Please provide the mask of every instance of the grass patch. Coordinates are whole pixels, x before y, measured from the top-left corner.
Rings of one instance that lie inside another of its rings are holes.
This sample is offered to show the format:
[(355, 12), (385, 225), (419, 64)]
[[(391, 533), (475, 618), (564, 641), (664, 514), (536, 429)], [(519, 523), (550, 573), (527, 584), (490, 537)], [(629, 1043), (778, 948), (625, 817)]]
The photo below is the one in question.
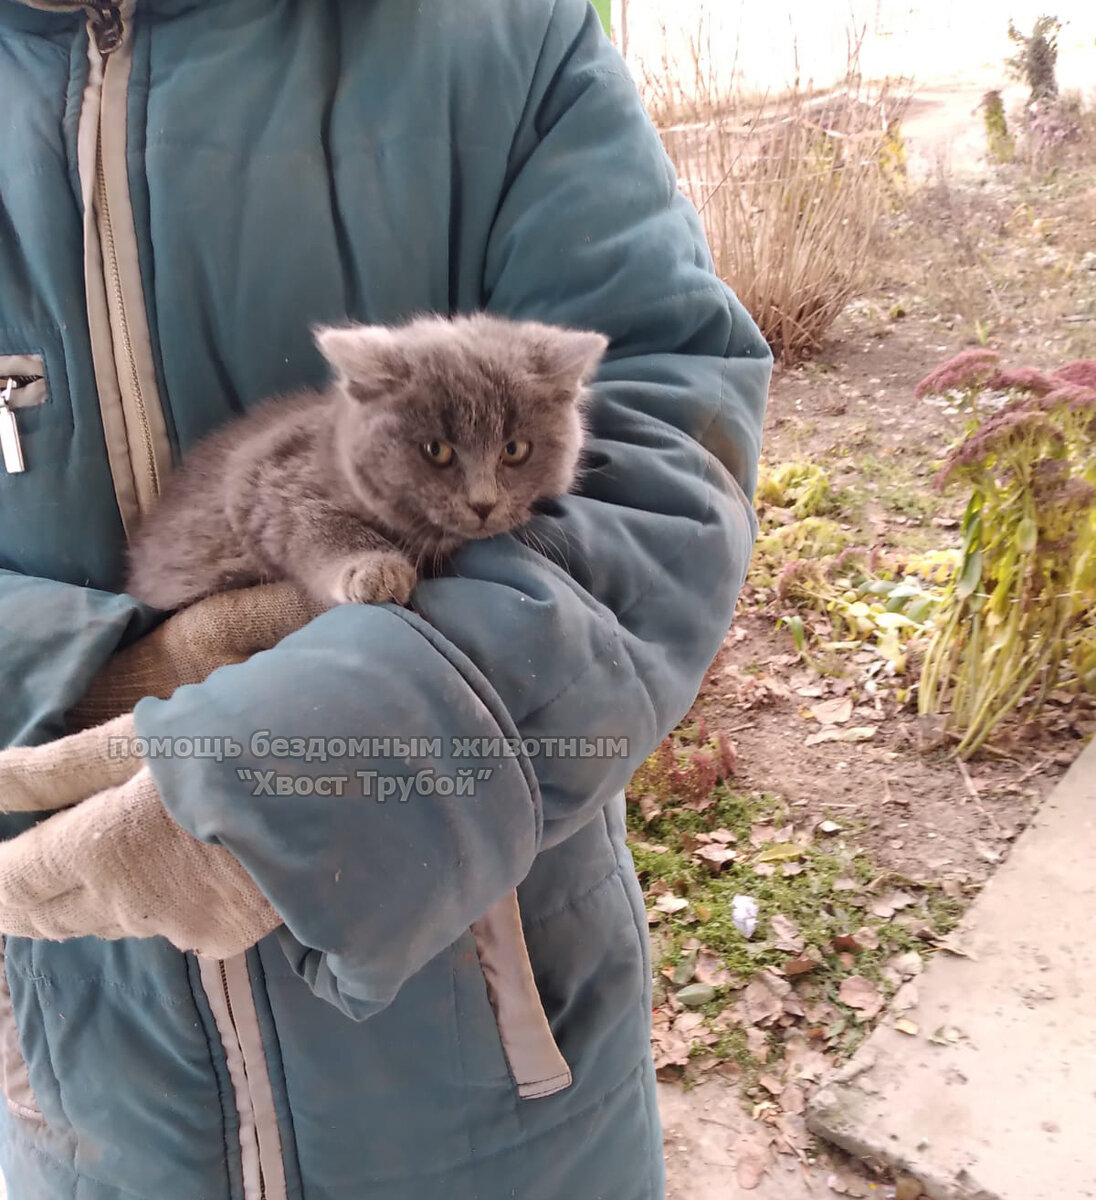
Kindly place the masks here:
[[(737, 1002), (755, 978), (788, 979), (787, 1013), (764, 1023), (766, 1041), (803, 1021), (811, 1037), (840, 1055), (851, 1053), (870, 1027), (870, 1016), (844, 1001), (841, 983), (855, 975), (875, 986), (881, 1002), (892, 996), (903, 980), (892, 967), (895, 957), (913, 951), (923, 954), (955, 927), (964, 901), (943, 895), (935, 886), (885, 873), (856, 845), (856, 828), (797, 826), (795, 811), (776, 795), (736, 791), (719, 768), (721, 747), (706, 742), (703, 726), (686, 729), (667, 741), (638, 771), (630, 788), (629, 829), (633, 857), (655, 926), (660, 955), (657, 980), (664, 1004), (701, 1011), (712, 1032), (693, 1047), (693, 1053), (754, 1062), (744, 1030), (751, 1024)], [(760, 912), (752, 938), (745, 936), (734, 920), (735, 896), (756, 900)], [(731, 860), (714, 864), (708, 857), (714, 846), (717, 857), (733, 850)]]

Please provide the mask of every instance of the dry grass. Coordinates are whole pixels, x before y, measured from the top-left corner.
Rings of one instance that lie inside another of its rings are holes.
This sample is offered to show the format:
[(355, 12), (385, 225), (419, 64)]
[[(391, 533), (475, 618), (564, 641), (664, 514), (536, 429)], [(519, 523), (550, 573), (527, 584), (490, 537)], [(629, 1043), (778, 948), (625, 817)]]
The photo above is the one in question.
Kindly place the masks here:
[(701, 213), (717, 268), (754, 317), (778, 358), (790, 365), (810, 356), (849, 301), (869, 286), (877, 219), (890, 191), (900, 184), (905, 175), (898, 121), (902, 104), (889, 85), (869, 86), (858, 76), (856, 44), (851, 38), (848, 75), (838, 86), (823, 94), (799, 83), (777, 98), (748, 95), (736, 89), (734, 67), (728, 70), (703, 25), (691, 40), (684, 63), (665, 63), (642, 82), (645, 98), (679, 176), (679, 182)]

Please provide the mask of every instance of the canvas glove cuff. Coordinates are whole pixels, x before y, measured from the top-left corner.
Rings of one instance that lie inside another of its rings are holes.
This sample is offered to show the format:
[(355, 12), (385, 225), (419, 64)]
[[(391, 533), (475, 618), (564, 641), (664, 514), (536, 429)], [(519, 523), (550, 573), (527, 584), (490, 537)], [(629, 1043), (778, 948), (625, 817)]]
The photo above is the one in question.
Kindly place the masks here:
[[(56, 940), (90, 935), (105, 939), (164, 936), (177, 947), (222, 959), (245, 950), (278, 926), (281, 920), (242, 866), (226, 849), (197, 840), (169, 817), (147, 766), (131, 758), (111, 761), (128, 767), (131, 777), (81, 800), (73, 794), (79, 789), (76, 770), (28, 777), (4, 763), (0, 779), (4, 808), (11, 810), (16, 793), (12, 777), (23, 777), (18, 794), (27, 807), (42, 808), (47, 799), (73, 804), (0, 846), (0, 932), (10, 935)], [(66, 747), (70, 765), (78, 758)], [(125, 725), (128, 717), (104, 729)]]

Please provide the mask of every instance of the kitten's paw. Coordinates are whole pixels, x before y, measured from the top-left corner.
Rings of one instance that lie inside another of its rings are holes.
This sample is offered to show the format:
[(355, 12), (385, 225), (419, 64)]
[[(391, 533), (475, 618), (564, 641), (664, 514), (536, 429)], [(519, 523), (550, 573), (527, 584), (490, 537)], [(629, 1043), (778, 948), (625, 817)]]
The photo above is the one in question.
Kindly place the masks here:
[(331, 593), (336, 603), (373, 603), (394, 602), (401, 605), (407, 604), (418, 577), (411, 563), (399, 553), (387, 551), (367, 552), (344, 565), (337, 575)]

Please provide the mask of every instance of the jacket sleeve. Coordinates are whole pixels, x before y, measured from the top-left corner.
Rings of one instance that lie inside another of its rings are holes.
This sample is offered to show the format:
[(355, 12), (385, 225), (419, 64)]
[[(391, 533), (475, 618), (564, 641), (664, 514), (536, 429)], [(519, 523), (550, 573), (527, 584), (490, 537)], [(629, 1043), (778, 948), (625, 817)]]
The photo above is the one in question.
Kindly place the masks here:
[(65, 734), (64, 713), (83, 696), (93, 676), (119, 646), (148, 629), (156, 614), (131, 597), (0, 569), (0, 647), (3, 655), (0, 706), (0, 747), (40, 744)]
[[(148, 630), (156, 615), (131, 597), (0, 569), (0, 747), (37, 745), (65, 734), (65, 712), (83, 696), (93, 676), (117, 648)], [(0, 813), (0, 840), (16, 836), (47, 815), (42, 813)]]
[[(344, 606), (327, 613), (268, 652), (136, 710), (138, 732), (152, 739), (218, 735), (242, 750), (237, 758), (154, 757), (151, 766), (171, 813), (196, 836), (225, 845), (247, 868), (287, 923), (284, 947), (315, 991), (359, 1019), (388, 1004), (402, 983), (526, 876), (535, 855), (589, 822), (686, 711), (729, 624), (757, 528), (750, 507), (771, 358), (754, 325), (714, 272), (696, 213), (677, 191), (671, 169), (623, 65), (583, 0), (561, 0), (552, 8), (487, 249), (483, 286), (490, 311), (600, 329), (611, 337), (611, 350), (592, 391), (590, 463), (580, 490), (537, 518), (530, 540), (507, 535), (463, 548), (446, 575), (417, 587), (414, 613), (387, 606)], [(499, 753), (506, 739), (524, 753)], [(548, 15), (547, 3), (522, 7)]]

